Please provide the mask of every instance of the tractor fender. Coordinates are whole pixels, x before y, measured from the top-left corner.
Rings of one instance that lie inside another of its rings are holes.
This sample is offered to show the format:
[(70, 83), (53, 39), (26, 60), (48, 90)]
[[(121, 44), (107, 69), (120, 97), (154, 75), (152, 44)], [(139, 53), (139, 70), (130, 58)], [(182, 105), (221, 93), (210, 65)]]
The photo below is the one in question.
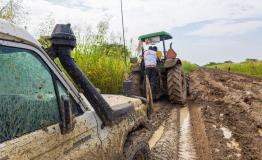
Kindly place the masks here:
[(174, 66), (178, 65), (182, 65), (182, 61), (180, 59), (176, 58), (174, 59), (167, 59), (164, 64), (164, 68), (167, 68), (168, 69), (173, 67)]

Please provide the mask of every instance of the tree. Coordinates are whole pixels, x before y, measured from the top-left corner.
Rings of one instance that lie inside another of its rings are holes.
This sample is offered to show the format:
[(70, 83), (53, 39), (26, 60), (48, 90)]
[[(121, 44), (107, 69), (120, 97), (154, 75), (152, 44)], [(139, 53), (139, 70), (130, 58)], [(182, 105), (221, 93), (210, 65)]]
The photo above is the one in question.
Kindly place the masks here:
[(24, 21), (25, 21), (25, 15), (27, 14), (22, 5), (22, 1), (20, 0), (10, 0), (4, 4), (3, 1), (0, 0), (0, 18), (4, 19), (13, 23), (18, 23)]
[(230, 64), (235, 63), (233, 61), (229, 60), (228, 61), (224, 61), (224, 63), (226, 63)]
[(103, 21), (100, 21), (97, 26), (96, 42), (99, 44), (103, 44), (103, 43), (107, 42), (107, 39), (109, 27), (109, 21), (107, 20)]
[(217, 64), (216, 62), (210, 62), (207, 64), (203, 66), (213, 66)]
[(256, 59), (248, 58), (244, 61), (249, 62), (258, 62), (260, 60)]
[(45, 17), (45, 19), (41, 22), (38, 30), (38, 34), (39, 38), (38, 40), (43, 47), (44, 48), (49, 48), (51, 45), (51, 43), (49, 39), (49, 36), (51, 36), (51, 34), (55, 26), (56, 22), (54, 18), (53, 13), (51, 13)]

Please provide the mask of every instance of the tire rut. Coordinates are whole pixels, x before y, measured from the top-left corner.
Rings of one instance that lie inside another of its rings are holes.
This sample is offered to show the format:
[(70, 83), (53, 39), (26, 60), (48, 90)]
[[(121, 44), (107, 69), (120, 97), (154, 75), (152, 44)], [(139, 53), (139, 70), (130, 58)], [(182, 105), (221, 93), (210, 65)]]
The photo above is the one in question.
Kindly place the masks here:
[[(188, 160), (201, 159), (208, 160), (212, 159), (211, 156), (207, 139), (202, 138), (205, 134), (205, 128), (203, 122), (199, 120), (201, 117), (199, 111), (194, 110), (191, 113), (191, 105), (181, 106), (169, 105), (173, 108), (170, 113), (164, 122), (159, 128), (156, 133), (159, 129), (161, 134), (160, 137), (154, 145), (151, 150), (151, 160)], [(194, 120), (200, 121), (201, 124), (192, 123)], [(195, 136), (195, 131), (201, 133), (200, 136)], [(197, 148), (202, 145), (201, 150)], [(161, 127), (164, 127), (163, 131)]]
[(196, 150), (195, 151), (194, 140), (192, 135), (191, 118), (190, 113), (187, 105), (186, 107), (180, 108), (179, 114), (180, 122), (180, 126), (179, 141), (178, 154), (179, 158), (177, 159), (182, 160), (193, 160), (197, 159)]

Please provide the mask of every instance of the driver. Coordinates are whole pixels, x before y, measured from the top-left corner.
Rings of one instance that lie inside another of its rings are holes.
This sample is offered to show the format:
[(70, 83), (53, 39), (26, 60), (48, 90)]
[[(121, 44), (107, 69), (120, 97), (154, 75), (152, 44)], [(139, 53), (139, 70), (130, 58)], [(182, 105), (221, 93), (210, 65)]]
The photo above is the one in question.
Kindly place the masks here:
[(157, 71), (156, 67), (157, 63), (157, 57), (156, 53), (157, 51), (157, 47), (155, 46), (150, 46), (148, 50), (146, 51), (145, 51), (144, 55), (145, 71), (146, 75), (148, 76), (150, 83), (151, 90), (154, 97), (155, 89), (155, 82), (157, 75)]

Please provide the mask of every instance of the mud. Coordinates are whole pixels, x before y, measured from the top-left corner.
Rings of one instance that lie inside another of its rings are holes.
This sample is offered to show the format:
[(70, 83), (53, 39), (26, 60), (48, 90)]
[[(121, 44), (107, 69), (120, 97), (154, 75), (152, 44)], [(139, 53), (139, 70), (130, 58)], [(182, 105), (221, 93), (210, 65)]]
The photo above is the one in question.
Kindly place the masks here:
[(158, 101), (153, 108), (154, 112), (149, 118), (147, 125), (150, 131), (148, 134), (148, 142), (150, 146), (152, 160), (183, 160), (187, 159), (210, 160), (237, 160), (262, 159), (262, 79), (244, 76), (239, 74), (234, 74), (215, 70), (205, 69), (199, 69), (192, 73), (190, 77), (191, 81), (191, 95), (186, 106), (171, 105), (167, 100)]
[(208, 138), (206, 134), (206, 130), (205, 125), (203, 120), (203, 116), (200, 109), (200, 106), (195, 104), (189, 104), (190, 107), (189, 108), (191, 118), (192, 130), (192, 135), (194, 139), (194, 144), (196, 151), (195, 150), (198, 159), (201, 160), (212, 160), (212, 156), (210, 146), (208, 140)]
[(160, 139), (162, 136), (164, 132), (165, 124), (165, 122), (161, 125), (160, 126), (153, 134), (148, 142), (150, 149), (152, 149)]
[(161, 137), (156, 143), (151, 150), (151, 159), (154, 160), (174, 160), (178, 159), (178, 149), (179, 131), (178, 109), (171, 106), (173, 108), (166, 118), (165, 120), (164, 131)]
[[(151, 160), (184, 160), (203, 159), (207, 157), (206, 155), (212, 155), (204, 149), (200, 150), (204, 152), (203, 156), (198, 156), (197, 148), (199, 148), (199, 139), (204, 139), (201, 137), (196, 139), (194, 132), (195, 131), (200, 128), (198, 122), (197, 125), (193, 125), (192, 121), (196, 121), (195, 115), (191, 117), (191, 110), (189, 106), (181, 106), (169, 104), (168, 106), (172, 108), (171, 112), (167, 116), (163, 123), (154, 133), (150, 140), (149, 139), (149, 143), (151, 150)], [(204, 146), (202, 143), (201, 146)]]
[[(205, 134), (204, 123), (200, 114), (200, 110), (193, 108), (197, 108), (189, 103), (189, 105), (181, 106), (169, 104), (170, 103), (166, 100), (158, 103), (158, 107), (162, 108), (171, 108), (170, 113), (166, 114), (166, 116), (163, 122), (153, 133), (150, 139), (149, 138), (149, 143), (151, 151), (151, 160), (192, 160), (197, 159), (206, 160), (210, 160), (211, 154), (209, 147), (207, 138)], [(163, 109), (157, 109), (159, 112), (163, 111)], [(167, 103), (169, 105), (163, 105), (163, 103)]]
[[(192, 96), (190, 102), (197, 105), (201, 115), (192, 114), (192, 116), (200, 116), (203, 121), (203, 126), (200, 126), (199, 130), (192, 131), (195, 133), (195, 141), (198, 141), (197, 144), (202, 141), (204, 148), (199, 145), (197, 151), (199, 157), (203, 154), (202, 149), (207, 151), (210, 150), (210, 155), (209, 159), (230, 159), (234, 160), (239, 159), (262, 159), (262, 138), (261, 134), (262, 124), (262, 79), (245, 76), (216, 70), (206, 69), (198, 69), (190, 75), (191, 83), (191, 90)], [(202, 123), (192, 121), (193, 126)], [(202, 159), (208, 159), (208, 155), (206, 158), (199, 158)], [(205, 137), (200, 140), (199, 137)]]

